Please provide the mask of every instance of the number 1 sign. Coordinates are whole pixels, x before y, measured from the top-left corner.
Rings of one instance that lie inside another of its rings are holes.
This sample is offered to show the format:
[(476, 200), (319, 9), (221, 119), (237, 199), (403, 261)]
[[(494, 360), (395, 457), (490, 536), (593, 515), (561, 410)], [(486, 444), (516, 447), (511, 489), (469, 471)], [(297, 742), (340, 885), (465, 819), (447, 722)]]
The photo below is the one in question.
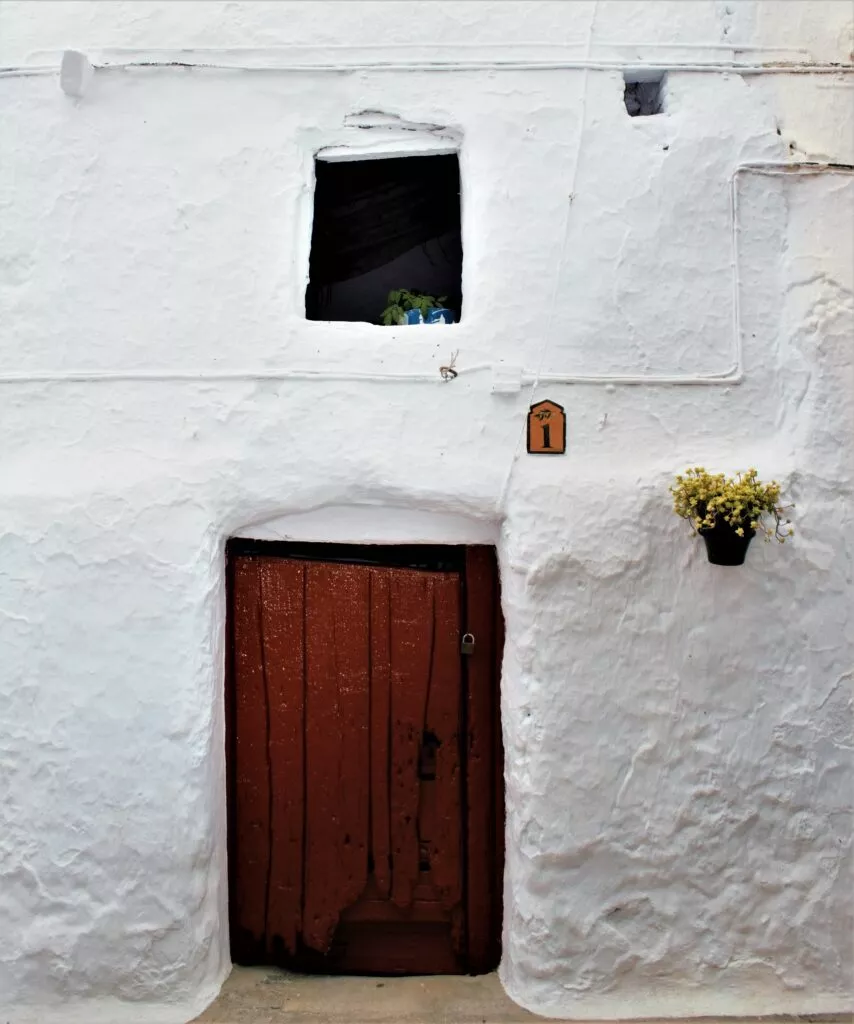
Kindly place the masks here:
[(566, 449), (566, 415), (562, 406), (549, 400), (543, 400), (532, 405), (529, 411), (527, 421), (527, 452), (533, 454), (564, 454)]

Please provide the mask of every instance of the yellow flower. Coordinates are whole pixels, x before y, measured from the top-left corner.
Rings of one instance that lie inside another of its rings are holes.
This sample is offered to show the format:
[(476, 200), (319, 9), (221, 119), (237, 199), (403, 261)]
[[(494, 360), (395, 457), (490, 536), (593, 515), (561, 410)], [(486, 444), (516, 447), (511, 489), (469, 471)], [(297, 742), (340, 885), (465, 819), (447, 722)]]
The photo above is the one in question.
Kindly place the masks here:
[[(723, 474), (710, 474), (702, 467), (693, 467), (676, 476), (675, 483), (670, 489), (673, 496), (673, 507), (676, 514), (689, 520), (696, 530), (712, 529), (720, 520), (729, 524), (739, 536), (744, 536), (747, 526), (752, 530), (762, 530), (768, 539), (775, 537), (782, 542), (784, 538), (780, 531), (783, 510), (779, 507), (780, 487), (776, 480), (763, 485), (754, 467), (729, 479)], [(773, 518), (773, 526), (768, 526), (762, 521), (765, 515)], [(790, 527), (785, 536), (793, 535)]]

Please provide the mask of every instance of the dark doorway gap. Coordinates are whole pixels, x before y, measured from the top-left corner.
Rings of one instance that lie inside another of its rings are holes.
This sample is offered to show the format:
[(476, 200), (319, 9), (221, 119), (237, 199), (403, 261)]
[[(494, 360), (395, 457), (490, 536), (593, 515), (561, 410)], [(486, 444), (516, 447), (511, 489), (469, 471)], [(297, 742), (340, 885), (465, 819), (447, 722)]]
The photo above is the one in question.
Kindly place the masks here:
[(352, 544), (314, 542), (271, 541), (243, 538), (232, 538), (227, 543), (227, 557), (251, 555), (266, 557), (293, 558), (302, 560), (399, 567), (443, 572), (464, 570), (466, 546), (460, 545), (405, 544), (394, 545)]

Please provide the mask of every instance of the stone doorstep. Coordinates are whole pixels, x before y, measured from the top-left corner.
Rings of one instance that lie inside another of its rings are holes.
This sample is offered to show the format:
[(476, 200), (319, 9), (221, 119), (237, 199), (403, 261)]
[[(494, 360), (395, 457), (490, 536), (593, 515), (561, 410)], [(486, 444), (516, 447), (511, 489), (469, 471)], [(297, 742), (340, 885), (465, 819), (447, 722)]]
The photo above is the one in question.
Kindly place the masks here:
[[(234, 968), (217, 999), (193, 1024), (526, 1024), (547, 1019), (524, 1010), (509, 999), (495, 974), (476, 977), (461, 976), (385, 978), (367, 977), (326, 977), (297, 975), (269, 968)], [(851, 1024), (852, 1016), (848, 1014), (739, 1018), (690, 1018), (691, 1024), (765, 1024), (788, 1022), (806, 1024)], [(643, 1024), (679, 1024), (674, 1020), (644, 1019)]]

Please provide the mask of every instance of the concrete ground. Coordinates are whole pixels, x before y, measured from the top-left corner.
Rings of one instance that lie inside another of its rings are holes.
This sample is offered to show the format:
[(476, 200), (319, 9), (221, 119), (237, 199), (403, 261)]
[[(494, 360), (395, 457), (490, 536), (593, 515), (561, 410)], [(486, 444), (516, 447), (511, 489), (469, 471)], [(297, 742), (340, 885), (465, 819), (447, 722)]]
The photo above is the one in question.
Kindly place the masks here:
[[(506, 996), (495, 974), (476, 977), (461, 976), (384, 978), (366, 977), (326, 977), (297, 975), (272, 968), (236, 968), (227, 981), (218, 999), (196, 1021), (200, 1024), (521, 1024), (545, 1020), (518, 1007)], [(821, 1024), (851, 1020), (846, 1016), (825, 1017), (816, 1015), (785, 1019)], [(728, 1018), (724, 1024), (745, 1024), (736, 1018)], [(784, 1019), (764, 1017), (761, 1024)], [(703, 1018), (698, 1024), (716, 1024), (709, 1018)]]
[(521, 1009), (506, 996), (496, 975), (392, 978), (303, 976), (272, 968), (235, 968), (214, 1004), (196, 1020), (201, 1024), (344, 1024), (512, 1024), (544, 1020)]

